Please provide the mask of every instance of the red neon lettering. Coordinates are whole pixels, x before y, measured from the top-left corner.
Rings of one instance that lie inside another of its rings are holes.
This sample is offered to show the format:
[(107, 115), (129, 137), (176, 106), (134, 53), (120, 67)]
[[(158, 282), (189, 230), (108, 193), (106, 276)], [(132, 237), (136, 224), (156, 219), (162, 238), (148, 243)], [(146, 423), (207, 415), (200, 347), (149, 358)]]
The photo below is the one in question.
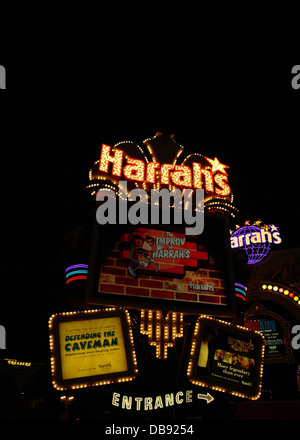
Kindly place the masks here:
[(169, 171), (173, 169), (173, 165), (169, 164), (162, 164), (161, 169), (161, 184), (170, 184), (170, 175)]
[(146, 182), (149, 183), (155, 183), (155, 170), (159, 168), (160, 166), (160, 164), (159, 163), (151, 162), (149, 163), (147, 163), (146, 178)]
[(171, 178), (174, 184), (178, 186), (182, 186), (190, 188), (192, 187), (192, 171), (190, 167), (182, 165), (175, 165), (175, 171), (171, 173)]
[(202, 189), (203, 187), (202, 174), (204, 177), (204, 186), (206, 191), (209, 192), (213, 193), (214, 191), (214, 186), (212, 172), (208, 170), (204, 169), (201, 169), (201, 165), (198, 163), (193, 162), (193, 181), (194, 187), (198, 189)]
[(201, 170), (201, 173), (204, 175), (205, 179), (205, 189), (208, 193), (209, 192), (213, 193), (214, 191), (213, 177), (211, 171), (207, 170), (203, 169), (205, 170)]
[(123, 156), (124, 152), (123, 151), (115, 148), (114, 151), (114, 156), (111, 156), (110, 153), (111, 147), (107, 145), (103, 144), (102, 147), (100, 158), (99, 167), (99, 171), (104, 171), (102, 172), (108, 173), (108, 170), (109, 162), (113, 163), (112, 174), (121, 177), (122, 165)]
[(217, 195), (223, 196), (227, 196), (231, 193), (231, 189), (227, 183), (225, 183), (224, 180), (227, 182), (228, 181), (228, 177), (224, 174), (218, 173), (214, 175), (214, 176), (215, 183), (222, 189), (216, 188), (215, 191)]
[(193, 175), (194, 187), (197, 189), (202, 189), (202, 184), (201, 169), (201, 165), (198, 163), (193, 162)]
[[(123, 174), (126, 179), (130, 180), (155, 184), (157, 175), (160, 174), (160, 184), (167, 185), (173, 184), (180, 187), (203, 189), (208, 193), (214, 193), (219, 196), (224, 197), (230, 195), (231, 189), (227, 182), (229, 177), (223, 172), (214, 173), (212, 170), (201, 168), (201, 164), (196, 162), (192, 162), (192, 168), (185, 165), (174, 165), (165, 163), (161, 165), (157, 162), (152, 162), (146, 163), (142, 160), (126, 157), (127, 163), (123, 169)], [(112, 169), (111, 174), (115, 176), (121, 177), (124, 154), (123, 150), (113, 148), (113, 154), (111, 154), (111, 147), (103, 143), (101, 151), (99, 165), (99, 171), (109, 174), (109, 163), (112, 163)], [(225, 165), (220, 164), (217, 166), (225, 168)]]
[(145, 166), (144, 162), (140, 160), (134, 159), (128, 157), (127, 160), (128, 164), (124, 167), (123, 172), (124, 175), (127, 179), (131, 180), (140, 181), (144, 181)]

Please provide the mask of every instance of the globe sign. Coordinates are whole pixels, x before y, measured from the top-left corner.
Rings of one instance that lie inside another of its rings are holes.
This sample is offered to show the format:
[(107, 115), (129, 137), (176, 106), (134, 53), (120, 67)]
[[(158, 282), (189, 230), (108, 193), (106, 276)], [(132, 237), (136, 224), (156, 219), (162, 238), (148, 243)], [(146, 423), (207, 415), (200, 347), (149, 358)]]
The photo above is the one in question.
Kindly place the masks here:
[[(261, 234), (262, 228), (255, 226), (251, 225), (247, 225), (235, 231), (231, 236), (231, 240), (235, 236), (238, 242), (239, 243), (243, 242), (242, 248), (246, 252), (248, 259), (248, 264), (255, 264), (259, 262), (268, 255), (269, 251), (270, 251), (271, 243), (267, 240), (259, 242), (253, 242), (251, 239), (254, 233)], [(250, 236), (246, 242), (245, 238), (248, 233)]]

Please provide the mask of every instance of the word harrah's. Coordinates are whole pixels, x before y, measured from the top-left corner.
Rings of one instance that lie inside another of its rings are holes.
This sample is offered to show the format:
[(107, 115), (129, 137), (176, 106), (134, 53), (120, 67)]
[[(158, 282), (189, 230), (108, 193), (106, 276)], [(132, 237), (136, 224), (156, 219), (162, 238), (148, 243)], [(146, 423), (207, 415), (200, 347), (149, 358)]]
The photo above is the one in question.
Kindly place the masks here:
[(282, 241), (280, 234), (277, 227), (273, 225), (270, 225), (270, 231), (266, 230), (262, 228), (258, 231), (252, 231), (248, 233), (244, 234), (240, 234), (239, 236), (231, 236), (231, 248), (243, 247), (258, 243), (264, 243), (268, 242), (269, 243), (280, 244)]
[[(195, 226), (190, 228), (186, 227), (185, 230), (186, 235), (198, 235), (202, 233), (204, 228), (204, 190), (199, 190), (185, 189), (183, 200), (181, 190), (177, 188), (170, 191), (165, 188), (158, 190), (151, 190), (151, 196), (149, 197), (146, 191), (140, 188), (136, 188), (127, 193), (127, 181), (120, 181), (119, 186), (118, 209), (118, 220), (117, 217), (117, 198), (114, 190), (103, 188), (98, 191), (96, 197), (97, 201), (102, 202), (96, 212), (96, 218), (98, 223), (102, 225), (109, 224), (129, 224), (133, 225), (142, 224), (162, 224), (169, 225), (172, 223), (179, 225), (185, 224)], [(135, 202), (128, 209), (128, 202)], [(171, 222), (171, 210), (173, 207), (173, 217)], [(193, 192), (196, 198), (193, 201)], [(184, 215), (184, 223), (183, 218), (182, 212)]]
[[(204, 189), (209, 193), (214, 193), (218, 196), (225, 197), (231, 194), (231, 187), (227, 184), (228, 178), (226, 171), (224, 170), (225, 166), (220, 167), (223, 172), (213, 172), (207, 169), (201, 168), (201, 164), (197, 162), (193, 162), (191, 167), (184, 165), (175, 165), (166, 163), (162, 164), (155, 162), (150, 162), (146, 163), (142, 160), (126, 157), (127, 163), (124, 167), (123, 161), (124, 157), (124, 151), (114, 147), (114, 155), (111, 155), (111, 147), (104, 144), (102, 146), (99, 164), (99, 171), (109, 174), (109, 163), (113, 164), (111, 175), (121, 178), (122, 172), (125, 179), (138, 182), (146, 182), (153, 185), (158, 183), (162, 185), (168, 185), (173, 184), (176, 186), (187, 188)], [(157, 171), (161, 171), (159, 179), (157, 177)]]

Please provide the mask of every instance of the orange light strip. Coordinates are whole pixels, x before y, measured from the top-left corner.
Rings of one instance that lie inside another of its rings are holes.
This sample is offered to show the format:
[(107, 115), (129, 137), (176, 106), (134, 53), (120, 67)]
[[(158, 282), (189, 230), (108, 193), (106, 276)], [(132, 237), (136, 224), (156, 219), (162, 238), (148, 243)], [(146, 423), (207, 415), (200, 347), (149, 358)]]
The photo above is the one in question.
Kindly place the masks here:
[(183, 336), (183, 314), (171, 312), (167, 314), (165, 320), (161, 311), (141, 310), (141, 318), (140, 333), (148, 336), (148, 344), (156, 347), (156, 357), (159, 359), (167, 359), (168, 352), (168, 348), (175, 346), (176, 339)]

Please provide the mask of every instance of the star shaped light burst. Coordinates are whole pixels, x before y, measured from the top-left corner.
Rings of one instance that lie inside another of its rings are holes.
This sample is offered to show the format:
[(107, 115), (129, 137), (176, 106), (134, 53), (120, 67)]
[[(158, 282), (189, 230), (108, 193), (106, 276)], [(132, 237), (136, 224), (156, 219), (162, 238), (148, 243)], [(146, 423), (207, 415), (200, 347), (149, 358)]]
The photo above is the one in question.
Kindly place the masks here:
[(229, 166), (223, 164), (219, 162), (219, 161), (216, 156), (214, 159), (211, 159), (207, 157), (205, 157), (206, 160), (211, 163), (212, 167), (212, 171), (213, 173), (219, 171), (222, 173), (227, 175), (225, 168), (229, 168)]

